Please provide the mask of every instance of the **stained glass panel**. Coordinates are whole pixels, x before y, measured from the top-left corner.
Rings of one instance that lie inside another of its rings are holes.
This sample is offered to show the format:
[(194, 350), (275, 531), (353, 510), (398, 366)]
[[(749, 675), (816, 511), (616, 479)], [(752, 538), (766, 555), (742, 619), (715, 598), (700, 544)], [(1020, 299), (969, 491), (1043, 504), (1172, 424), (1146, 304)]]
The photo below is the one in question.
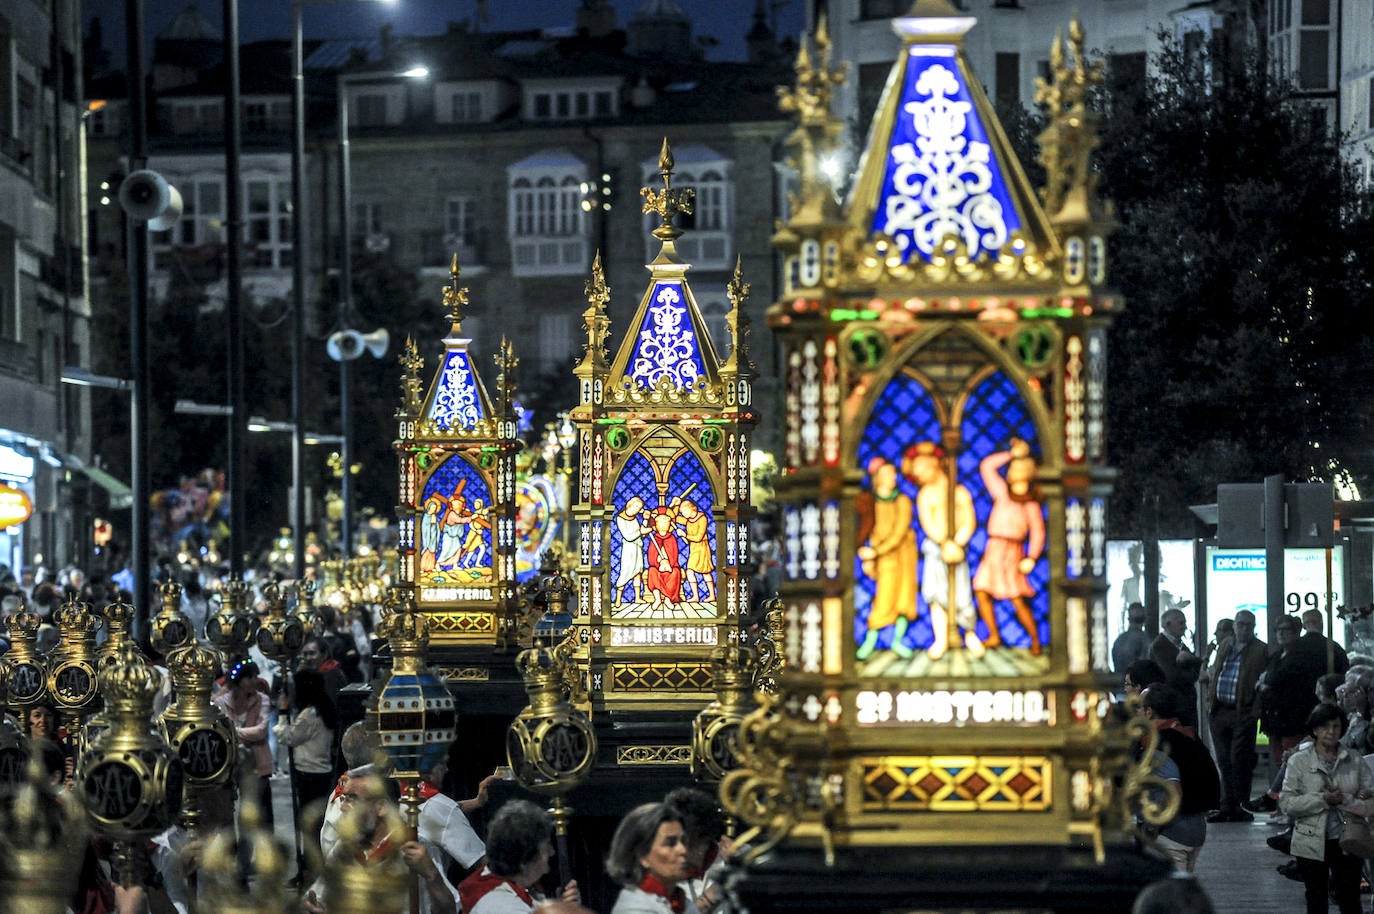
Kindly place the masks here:
[[(715, 555), (716, 533), (713, 515), (714, 491), (705, 467), (692, 451), (683, 447), (670, 454), (656, 446), (653, 451), (638, 449), (627, 459), (613, 488), (613, 504), (617, 511), (610, 533), (611, 550), (610, 569), (612, 617), (619, 619), (711, 619), (717, 616)], [(666, 481), (666, 489), (660, 488), (660, 481)]]
[(418, 582), (420, 586), (445, 585), (462, 585), (492, 581), (492, 499), (489, 485), (479, 470), (460, 455), (452, 455), (437, 466), (424, 483), (420, 524)]
[[(892, 380), (877, 399), (856, 454), (866, 482), (857, 502), (859, 551), (855, 558), (855, 636), (863, 672), (912, 675), (930, 671), (950, 647), (966, 646), (975, 662), (984, 659), (983, 645), (1012, 649), (1013, 654), (992, 650), (976, 673), (1014, 675), (1034, 670), (1048, 641), (1048, 562), (1044, 560), (1045, 514), (1033, 487), (1039, 443), (1031, 416), (1010, 378), (999, 372), (984, 377), (966, 393), (959, 432), (964, 447), (953, 461), (943, 453), (944, 436), (933, 394), (916, 378), (904, 372)], [(952, 494), (946, 481), (953, 468), (956, 483)], [(951, 551), (946, 540), (967, 544)]]

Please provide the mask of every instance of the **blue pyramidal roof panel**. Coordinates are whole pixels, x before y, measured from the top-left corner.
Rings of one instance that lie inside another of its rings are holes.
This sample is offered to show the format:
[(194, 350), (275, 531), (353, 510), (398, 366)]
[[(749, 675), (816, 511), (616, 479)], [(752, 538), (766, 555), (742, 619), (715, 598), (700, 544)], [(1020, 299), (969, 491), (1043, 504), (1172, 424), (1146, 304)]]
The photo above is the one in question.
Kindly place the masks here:
[(676, 389), (690, 389), (707, 377), (701, 344), (690, 316), (682, 282), (674, 280), (661, 280), (654, 283), (649, 304), (626, 369), (626, 375), (643, 388), (655, 388), (663, 378), (668, 378)]
[(428, 417), (444, 432), (459, 429), (472, 430), (484, 417), (484, 409), (469, 353), (464, 349), (449, 349), (446, 354)]
[(915, 252), (927, 261), (945, 236), (954, 235), (962, 241), (972, 259), (998, 251), (1022, 224), (1011, 198), (1001, 164), (994, 158), (987, 131), (961, 73), (953, 46), (917, 45), (908, 49), (909, 59), (896, 111), (879, 200), (871, 229), (892, 236), (908, 258)]

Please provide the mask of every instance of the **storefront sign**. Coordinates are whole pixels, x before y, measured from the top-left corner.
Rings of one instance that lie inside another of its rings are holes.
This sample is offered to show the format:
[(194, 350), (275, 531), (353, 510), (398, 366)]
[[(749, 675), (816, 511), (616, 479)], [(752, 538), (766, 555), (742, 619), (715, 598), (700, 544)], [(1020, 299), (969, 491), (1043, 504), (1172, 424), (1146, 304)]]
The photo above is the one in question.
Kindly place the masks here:
[(30, 498), (24, 491), (6, 484), (0, 484), (0, 530), (23, 523), (32, 513), (33, 507)]

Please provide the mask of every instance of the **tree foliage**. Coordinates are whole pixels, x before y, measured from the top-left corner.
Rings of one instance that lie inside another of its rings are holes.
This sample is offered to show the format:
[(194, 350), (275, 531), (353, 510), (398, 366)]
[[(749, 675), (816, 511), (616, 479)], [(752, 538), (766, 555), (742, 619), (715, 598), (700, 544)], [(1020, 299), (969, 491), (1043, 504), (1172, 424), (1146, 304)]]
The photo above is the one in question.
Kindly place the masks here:
[(1213, 502), (1218, 482), (1258, 482), (1265, 474), (1280, 473), (1290, 480), (1329, 479), (1338, 468), (1367, 472), (1371, 338), (1371, 274), (1363, 253), (1374, 229), (1370, 196), (1341, 154), (1340, 139), (1287, 85), (1265, 75), (1256, 60), (1213, 60), (1210, 68), (1186, 61), (1178, 47), (1167, 43), (1144, 86), (1115, 84), (1104, 92), (1105, 116), (1098, 158), (1102, 193), (1115, 203), (1120, 225), (1110, 241), (1111, 280), (1125, 297), (1125, 311), (1111, 328), (1108, 405), (1112, 464), (1120, 470), (1114, 500), (1113, 535), (1139, 535), (1143, 499), (1158, 496), (1162, 535), (1190, 533), (1188, 505)]

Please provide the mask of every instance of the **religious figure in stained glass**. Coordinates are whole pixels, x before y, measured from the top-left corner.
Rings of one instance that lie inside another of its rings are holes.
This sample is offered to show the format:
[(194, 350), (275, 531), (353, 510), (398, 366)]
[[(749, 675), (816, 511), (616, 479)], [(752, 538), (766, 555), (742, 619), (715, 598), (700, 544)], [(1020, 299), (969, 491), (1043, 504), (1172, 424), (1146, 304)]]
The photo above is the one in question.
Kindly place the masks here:
[(628, 457), (614, 488), (613, 503), (622, 506), (616, 515), (611, 543), (612, 618), (713, 619), (716, 613), (715, 529), (708, 514), (698, 506), (713, 503), (713, 488), (701, 460), (676, 437), (661, 434)]
[(888, 382), (875, 401), (856, 455), (866, 480), (856, 502), (858, 518), (854, 581), (856, 658), (864, 675), (920, 675), (950, 671), (948, 655), (958, 650), (974, 675), (1022, 675), (1043, 671), (1048, 637), (1049, 600), (1044, 507), (1036, 487), (1038, 438), (1035, 423), (1015, 384), (1001, 371), (967, 362), (964, 377), (932, 381), (917, 358)]
[(423, 494), (424, 513), (421, 518), (419, 568), (421, 585), (485, 582), (491, 580), (492, 532), (490, 491), (486, 481), (476, 468), (460, 457), (454, 456), (439, 465), (426, 482)]
[(889, 626), (895, 626), (891, 641), (892, 650), (900, 657), (910, 657), (914, 650), (904, 641), (907, 631), (916, 616), (916, 581), (917, 559), (916, 535), (912, 526), (913, 508), (911, 499), (897, 488), (897, 469), (890, 461), (876, 457), (867, 464), (871, 489), (859, 498), (859, 543), (858, 556), (864, 574), (877, 583), (867, 621), (867, 633), (855, 656), (864, 661), (876, 648), (880, 632)]
[(929, 608), (933, 640), (928, 650), (931, 660), (938, 660), (947, 652), (950, 633), (949, 610), (954, 610), (956, 624), (964, 645), (974, 657), (981, 657), (985, 649), (975, 630), (975, 618), (967, 550), (968, 544), (976, 528), (976, 518), (971, 495), (966, 487), (950, 479), (945, 468), (946, 454), (939, 445), (926, 441), (908, 447), (903, 456), (902, 474), (917, 486), (917, 518), (922, 532), (920, 593)]
[(1000, 628), (996, 620), (994, 602), (1002, 599), (1012, 604), (1018, 621), (1029, 636), (1031, 656), (1039, 656), (1042, 651), (1038, 629), (1028, 600), (1037, 594), (1025, 576), (1033, 571), (1045, 546), (1045, 527), (1042, 508), (1035, 485), (1036, 463), (1026, 442), (1014, 437), (1008, 449), (991, 454), (980, 461), (979, 472), (993, 504), (986, 522), (987, 544), (972, 584), (980, 615), (988, 632), (985, 647), (995, 647), (1001, 644)]
[(636, 602), (643, 599), (644, 589), (645, 554), (642, 542), (650, 529), (644, 509), (644, 500), (638, 496), (630, 496), (622, 509), (616, 516), (616, 531), (620, 542), (619, 566), (612, 595), (612, 603), (622, 603), (626, 587), (632, 587), (630, 600), (625, 602)]

